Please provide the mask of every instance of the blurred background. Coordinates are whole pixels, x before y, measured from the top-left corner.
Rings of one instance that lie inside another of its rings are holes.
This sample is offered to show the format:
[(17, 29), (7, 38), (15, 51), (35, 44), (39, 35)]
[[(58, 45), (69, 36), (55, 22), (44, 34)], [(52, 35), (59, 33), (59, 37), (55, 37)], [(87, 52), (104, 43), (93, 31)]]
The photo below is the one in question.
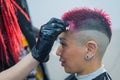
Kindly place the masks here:
[[(118, 6), (120, 5), (120, 0), (74, 0), (76, 1), (70, 0), (27, 0), (27, 1), (29, 8), (30, 14), (32, 21), (33, 25), (39, 29), (41, 25), (42, 25), (48, 21), (49, 21), (51, 17), (61, 18), (61, 15), (65, 12), (74, 8), (81, 7), (88, 7), (93, 9), (94, 8), (102, 9), (111, 17), (112, 25), (113, 34), (111, 42), (107, 50), (103, 60), (103, 63), (113, 79), (114, 80), (119, 80), (119, 76), (120, 70), (119, 71), (120, 65), (120, 38), (119, 33), (120, 35), (120, 29), (119, 25), (120, 18), (119, 13), (120, 15), (120, 10)], [(50, 80), (63, 80), (70, 74), (65, 73), (63, 67), (61, 67), (59, 60), (59, 56), (58, 58), (55, 54), (56, 49), (58, 45), (58, 44), (56, 41), (55, 44), (52, 49), (49, 62), (46, 63), (49, 77), (50, 77)]]

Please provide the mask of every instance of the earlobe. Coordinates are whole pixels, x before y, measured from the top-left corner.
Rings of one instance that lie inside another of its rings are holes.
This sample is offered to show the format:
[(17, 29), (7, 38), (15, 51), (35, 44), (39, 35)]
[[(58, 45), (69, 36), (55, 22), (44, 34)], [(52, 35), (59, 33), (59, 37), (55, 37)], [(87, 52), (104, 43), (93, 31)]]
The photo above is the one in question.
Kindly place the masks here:
[(91, 60), (94, 56), (94, 54), (86, 54), (84, 58), (87, 62), (88, 61)]

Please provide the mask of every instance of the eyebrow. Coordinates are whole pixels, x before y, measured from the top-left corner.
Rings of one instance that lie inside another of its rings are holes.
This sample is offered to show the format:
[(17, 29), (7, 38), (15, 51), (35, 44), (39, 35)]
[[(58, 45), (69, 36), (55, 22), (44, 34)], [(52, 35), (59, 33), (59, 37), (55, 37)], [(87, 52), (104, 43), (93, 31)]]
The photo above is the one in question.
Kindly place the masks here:
[(62, 41), (66, 41), (66, 39), (62, 37), (60, 37), (59, 40)]

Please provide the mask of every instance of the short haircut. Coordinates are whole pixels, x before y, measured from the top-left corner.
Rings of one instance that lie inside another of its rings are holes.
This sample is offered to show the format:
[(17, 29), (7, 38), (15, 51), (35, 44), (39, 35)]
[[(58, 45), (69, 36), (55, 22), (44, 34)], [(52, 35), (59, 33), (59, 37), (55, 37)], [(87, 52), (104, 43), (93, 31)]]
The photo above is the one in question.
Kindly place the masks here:
[(74, 9), (65, 13), (64, 14), (62, 17), (63, 20), (68, 22), (68, 21), (73, 23), (74, 24), (73, 28), (77, 30), (77, 29), (82, 30), (96, 30), (105, 34), (109, 39), (110, 42), (111, 38), (111, 34), (112, 36), (111, 27), (111, 22), (109, 17), (105, 12), (104, 14), (103, 10), (95, 9), (94, 10), (87, 8), (78, 8)]
[(91, 10), (93, 9), (85, 8), (78, 8), (71, 10), (63, 14), (62, 19), (67, 22), (70, 24), (68, 25), (72, 25), (72, 29), (76, 31), (76, 30), (81, 32), (83, 33), (80, 33), (80, 36), (76, 36), (81, 38), (78, 38), (75, 40), (79, 39), (79, 43), (80, 42), (83, 44), (88, 41), (91, 40), (93, 40), (97, 42), (99, 48), (98, 51), (101, 55), (102, 58), (104, 54), (108, 45), (111, 40), (112, 33), (111, 28), (111, 22), (109, 17), (105, 12), (104, 14), (103, 10), (95, 9)]

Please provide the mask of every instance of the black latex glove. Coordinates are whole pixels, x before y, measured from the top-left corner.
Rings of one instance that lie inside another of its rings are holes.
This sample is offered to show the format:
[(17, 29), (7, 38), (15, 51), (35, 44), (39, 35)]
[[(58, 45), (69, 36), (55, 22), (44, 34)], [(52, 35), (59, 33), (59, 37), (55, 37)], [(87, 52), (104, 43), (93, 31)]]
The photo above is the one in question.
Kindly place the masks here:
[(48, 23), (42, 26), (41, 27), (39, 34), (38, 40), (36, 44), (32, 50), (32, 55), (37, 61), (41, 62), (45, 62), (48, 57), (54, 43), (54, 42), (60, 33), (66, 31), (66, 26), (68, 26), (68, 24), (61, 20), (60, 19), (52, 18)]

